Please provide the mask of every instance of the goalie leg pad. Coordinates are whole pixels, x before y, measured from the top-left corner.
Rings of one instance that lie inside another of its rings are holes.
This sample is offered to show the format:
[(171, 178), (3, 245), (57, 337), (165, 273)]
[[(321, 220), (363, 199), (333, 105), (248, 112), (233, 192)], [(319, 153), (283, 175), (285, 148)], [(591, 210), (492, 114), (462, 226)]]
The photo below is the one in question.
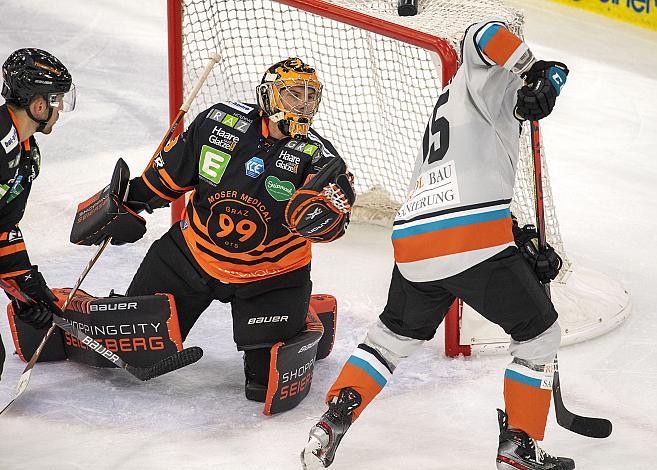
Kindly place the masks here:
[(318, 346), (316, 359), (321, 360), (325, 358), (331, 353), (335, 339), (337, 320), (337, 302), (334, 296), (326, 294), (312, 294), (310, 301), (309, 311), (318, 317), (322, 324), (324, 332)]
[[(96, 298), (78, 290), (63, 315), (69, 322), (112, 352), (119, 354), (126, 362), (138, 367), (148, 367), (183, 349), (174, 298), (169, 294), (161, 294), (133, 297), (115, 296), (107, 298)], [(73, 361), (84, 363), (94, 367), (116, 367), (109, 360), (91, 351), (89, 345), (82, 343), (75, 337), (64, 331), (63, 339), (66, 356)], [(54, 289), (53, 291), (58, 298), (57, 304), (61, 307), (71, 289)]]
[(298, 335), (289, 340), (275, 344), (271, 349), (270, 358), (270, 370), (265, 404), (263, 414), (270, 415), (287, 411), (295, 407), (308, 395), (311, 385), (317, 349), (323, 333), (322, 323), (315, 314), (308, 312), (305, 329)]
[[(20, 359), (24, 362), (28, 362), (38, 347), (47, 332), (47, 329), (38, 330), (26, 323), (14, 314), (13, 302), (9, 302), (7, 306), (7, 315), (15, 350)], [(63, 339), (63, 332), (57, 327), (48, 342), (46, 342), (43, 350), (38, 359), (38, 362), (60, 361), (68, 358), (65, 349)]]

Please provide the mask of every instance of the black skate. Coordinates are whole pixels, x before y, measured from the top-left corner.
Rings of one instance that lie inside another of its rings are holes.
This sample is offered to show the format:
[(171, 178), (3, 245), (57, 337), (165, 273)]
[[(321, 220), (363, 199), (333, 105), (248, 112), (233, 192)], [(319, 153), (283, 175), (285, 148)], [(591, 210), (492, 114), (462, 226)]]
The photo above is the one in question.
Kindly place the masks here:
[(563, 457), (555, 457), (546, 453), (540, 448), (535, 440), (528, 436), (525, 432), (518, 430), (510, 430), (508, 427), (508, 419), (505, 412), (498, 409), (498, 418), (500, 431), (498, 452), (496, 462), (497, 470), (571, 470), (575, 468), (575, 464), (572, 459)]
[(332, 464), (339, 443), (352, 423), (352, 411), (360, 405), (362, 401), (360, 394), (351, 388), (347, 387), (340, 390), (339, 396), (330, 402), (328, 411), (324, 414), (318, 423), (311, 428), (307, 445), (301, 453), (301, 459), (304, 470), (314, 470), (328, 467)]

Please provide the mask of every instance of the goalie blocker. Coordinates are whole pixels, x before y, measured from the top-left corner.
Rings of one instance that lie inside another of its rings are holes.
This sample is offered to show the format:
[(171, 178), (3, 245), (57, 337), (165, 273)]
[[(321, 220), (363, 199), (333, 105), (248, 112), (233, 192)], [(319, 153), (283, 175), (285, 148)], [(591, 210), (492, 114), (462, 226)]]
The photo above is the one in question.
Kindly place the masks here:
[[(182, 350), (182, 342), (174, 299), (168, 294), (133, 297), (115, 296), (107, 298), (95, 298), (82, 291), (78, 291), (62, 316), (86, 334), (106, 347), (110, 354), (115, 353), (130, 364), (139, 367), (148, 367)], [(39, 357), (39, 362), (69, 359), (96, 367), (116, 367), (113, 363), (89, 349), (95, 344), (83, 344), (78, 339), (66, 332), (57, 329)], [(29, 360), (42, 340), (46, 330), (36, 330), (28, 325), (15, 315), (12, 304), (9, 303), (7, 312), (16, 352), (23, 361)], [(57, 303), (60, 309), (71, 289), (54, 289), (53, 293), (57, 296)]]
[[(297, 406), (309, 393), (315, 364), (317, 360), (323, 359), (329, 355), (332, 349), (335, 336), (337, 309), (336, 299), (332, 295), (316, 294), (311, 296), (309, 310), (306, 319), (305, 329), (296, 336), (284, 342), (278, 342), (271, 347), (270, 358), (269, 378), (265, 396), (260, 400), (265, 402), (263, 412), (266, 416), (287, 411)], [(246, 391), (255, 395), (256, 390)], [(250, 399), (258, 399), (252, 395)]]
[(85, 201), (79, 204), (71, 232), (70, 239), (72, 243), (83, 245), (100, 245), (107, 237), (112, 237), (112, 244), (132, 243), (142, 238), (146, 231), (146, 224), (143, 218), (127, 207), (124, 203), (127, 196), (130, 176), (128, 167), (125, 161), (120, 158), (117, 162), (109, 185)]

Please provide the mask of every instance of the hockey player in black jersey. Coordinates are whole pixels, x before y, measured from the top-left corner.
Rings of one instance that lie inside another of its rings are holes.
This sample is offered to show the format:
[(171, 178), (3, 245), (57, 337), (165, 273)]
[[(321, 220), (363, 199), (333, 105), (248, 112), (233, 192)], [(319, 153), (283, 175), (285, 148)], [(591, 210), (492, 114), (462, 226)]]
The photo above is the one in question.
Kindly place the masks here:
[[(0, 276), (14, 284), (36, 301), (33, 305), (28, 305), (13, 299), (14, 309), (19, 318), (37, 328), (43, 328), (50, 325), (52, 317), (54, 296), (47, 286), (37, 266), (33, 266), (28, 256), (22, 234), (18, 224), (23, 216), (32, 184), (40, 170), (40, 152), (34, 136), (37, 132), (51, 134), (60, 112), (73, 110), (75, 103), (75, 88), (68, 70), (59, 60), (49, 53), (40, 49), (28, 48), (15, 51), (7, 59), (2, 68), (3, 83), (1, 93), (6, 102), (0, 106)], [(4, 349), (0, 338), (0, 375), (4, 359)]]
[[(308, 392), (316, 346), (303, 333), (313, 329), (307, 321), (311, 284), (310, 276), (311, 242), (330, 242), (344, 234), (355, 195), (346, 165), (331, 143), (309, 127), (321, 101), (322, 86), (314, 69), (295, 57), (272, 65), (265, 73), (256, 91), (258, 104), (228, 101), (217, 104), (199, 114), (180, 138), (175, 139), (153, 158), (141, 177), (132, 179), (126, 204), (136, 211), (163, 207), (188, 192), (192, 193), (181, 220), (152, 245), (128, 288), (127, 295), (132, 296), (163, 292), (174, 294), (183, 340), (198, 318), (214, 300), (231, 304), (234, 342), (244, 352), (245, 392), (248, 399), (265, 402), (265, 412), (289, 409)], [(306, 376), (286, 390), (285, 375), (280, 365), (284, 361), (283, 348), (297, 343), (295, 353), (308, 350), (311, 357), (302, 363), (289, 362)]]

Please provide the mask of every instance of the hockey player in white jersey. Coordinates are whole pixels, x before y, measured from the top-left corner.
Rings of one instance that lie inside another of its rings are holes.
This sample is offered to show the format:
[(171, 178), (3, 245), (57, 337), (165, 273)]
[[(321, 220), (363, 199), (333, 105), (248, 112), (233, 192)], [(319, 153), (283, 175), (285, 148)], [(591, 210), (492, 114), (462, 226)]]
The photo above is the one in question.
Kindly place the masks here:
[(573, 459), (550, 456), (536, 444), (543, 439), (550, 404), (554, 358), (561, 340), (556, 310), (540, 284), (556, 277), (562, 261), (550, 246), (542, 251), (526, 250), (527, 235), (532, 236), (531, 227), (514, 227), (510, 207), (519, 152), (519, 121), (538, 120), (550, 114), (569, 71), (563, 63), (537, 61), (526, 44), (501, 22), (492, 20), (470, 26), (462, 42), (461, 65), (454, 78), (439, 97), (428, 124), (414, 169), (409, 196), (396, 215), (392, 237), (395, 261), (387, 303), (382, 314), (348, 360), (326, 397), (329, 409), (311, 430), (308, 442), (301, 456), (304, 469), (329, 467), (334, 459), (336, 450), (347, 429), (389, 381), (397, 365), (424, 342), (432, 338), (456, 296), (501, 327), (512, 337), (510, 352), (513, 357), (504, 374), (505, 411), (498, 410), (500, 433), (496, 462), (498, 470), (569, 470), (575, 467)]

